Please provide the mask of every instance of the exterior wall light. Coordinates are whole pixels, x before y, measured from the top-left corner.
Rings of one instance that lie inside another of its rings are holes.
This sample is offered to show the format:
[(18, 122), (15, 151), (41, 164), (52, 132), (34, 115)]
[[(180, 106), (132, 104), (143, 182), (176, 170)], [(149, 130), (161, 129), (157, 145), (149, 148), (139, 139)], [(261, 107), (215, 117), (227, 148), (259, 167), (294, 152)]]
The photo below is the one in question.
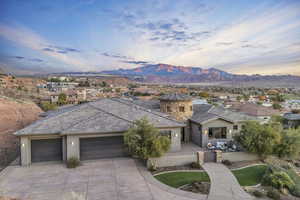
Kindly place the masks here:
[(71, 145), (74, 146), (74, 142), (72, 140)]
[(178, 137), (178, 134), (176, 132), (175, 137)]
[(204, 131), (205, 136), (206, 135), (208, 134), (208, 130), (206, 128)]
[(25, 147), (25, 145), (26, 144), (22, 143), (22, 147)]

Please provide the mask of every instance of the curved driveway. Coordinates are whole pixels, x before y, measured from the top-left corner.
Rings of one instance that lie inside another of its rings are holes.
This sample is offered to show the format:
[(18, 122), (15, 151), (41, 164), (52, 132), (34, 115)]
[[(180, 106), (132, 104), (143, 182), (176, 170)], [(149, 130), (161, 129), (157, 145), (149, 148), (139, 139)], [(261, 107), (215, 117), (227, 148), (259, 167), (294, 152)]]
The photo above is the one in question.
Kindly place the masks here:
[(67, 169), (63, 164), (43, 164), (33, 165), (29, 167), (12, 166), (8, 167), (0, 173), (0, 196), (17, 197), (15, 198), (30, 200), (61, 200), (143, 200), (212, 200), (241, 199), (248, 200), (249, 195), (246, 195), (239, 186), (236, 180), (227, 168), (219, 164), (205, 164), (204, 166), (211, 178), (212, 182), (211, 192), (209, 196), (184, 191), (175, 189), (163, 184), (158, 181), (148, 172), (144, 166), (132, 159), (126, 158), (111, 159), (86, 162), (80, 167), (73, 169)]
[(216, 163), (206, 163), (202, 166), (208, 174), (210, 178), (211, 182), (210, 192), (207, 200), (252, 200), (255, 199), (242, 189), (234, 175), (231, 172), (227, 167), (222, 164)]
[(68, 169), (62, 164), (36, 164), (29, 167), (10, 166), (0, 173), (0, 196), (17, 197), (15, 198), (30, 200), (80, 200), (197, 200), (202, 200), (195, 194), (174, 189), (164, 185), (155, 180), (146, 169), (137, 163), (133, 159), (123, 158), (119, 159), (111, 159), (86, 162), (80, 167), (73, 169)]

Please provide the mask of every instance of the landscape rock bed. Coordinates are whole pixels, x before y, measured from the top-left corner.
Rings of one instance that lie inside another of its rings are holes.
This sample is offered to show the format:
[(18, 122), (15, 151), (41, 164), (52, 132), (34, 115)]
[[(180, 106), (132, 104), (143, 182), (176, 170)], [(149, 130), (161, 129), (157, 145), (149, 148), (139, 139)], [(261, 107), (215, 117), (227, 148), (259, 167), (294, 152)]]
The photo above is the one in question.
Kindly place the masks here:
[(210, 187), (210, 183), (204, 182), (193, 182), (195, 183), (185, 185), (179, 188), (179, 189), (190, 192), (197, 193), (205, 194), (209, 194)]

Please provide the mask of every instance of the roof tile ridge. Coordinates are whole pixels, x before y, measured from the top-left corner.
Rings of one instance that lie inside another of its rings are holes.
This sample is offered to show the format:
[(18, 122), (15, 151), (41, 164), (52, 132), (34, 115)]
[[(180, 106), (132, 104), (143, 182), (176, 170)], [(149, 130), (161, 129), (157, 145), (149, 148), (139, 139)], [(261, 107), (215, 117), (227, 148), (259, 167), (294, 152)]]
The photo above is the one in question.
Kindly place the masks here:
[(92, 107), (103, 112), (112, 116), (120, 119), (126, 121), (130, 123), (134, 123), (134, 122), (123, 118), (112, 113), (104, 110), (93, 105), (89, 105)]
[[(158, 116), (169, 120), (173, 121), (177, 123), (183, 123), (181, 122), (180, 122), (174, 119), (163, 116), (159, 114), (157, 114), (159, 113), (155, 111), (153, 112), (147, 111), (152, 109), (148, 109), (137, 104), (133, 103), (131, 103), (137, 106), (137, 108), (144, 111)], [(118, 100), (116, 99), (111, 99), (112, 101), (116, 101), (129, 106), (130, 105), (126, 103)]]
[(77, 108), (72, 110), (67, 111), (59, 113), (56, 115), (47, 117), (40, 119), (25, 127), (21, 129), (16, 131), (16, 132), (13, 133), (15, 134), (19, 134), (17, 133), (25, 129), (33, 126), (40, 122), (43, 122), (47, 120), (54, 119), (62, 115), (63, 114), (79, 110), (79, 108), (87, 104), (83, 104), (81, 105), (74, 105), (78, 107)]

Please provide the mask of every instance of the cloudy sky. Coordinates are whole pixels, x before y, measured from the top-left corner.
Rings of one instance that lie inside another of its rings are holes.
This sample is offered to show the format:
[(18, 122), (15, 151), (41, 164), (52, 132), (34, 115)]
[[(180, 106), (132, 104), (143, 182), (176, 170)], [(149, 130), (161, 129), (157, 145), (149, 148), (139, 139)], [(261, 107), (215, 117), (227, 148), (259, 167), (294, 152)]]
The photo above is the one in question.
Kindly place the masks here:
[(133, 68), (151, 63), (162, 63), (186, 66), (193, 66), (205, 68), (214, 67), (230, 72), (248, 74), (300, 74), (300, 0), (294, 0), (209, 0), (205, 1), (197, 0), (65, 0), (1, 0), (0, 11), (0, 67), (7, 69), (17, 69), (21, 71), (45, 72), (60, 71), (97, 71), (121, 68)]

